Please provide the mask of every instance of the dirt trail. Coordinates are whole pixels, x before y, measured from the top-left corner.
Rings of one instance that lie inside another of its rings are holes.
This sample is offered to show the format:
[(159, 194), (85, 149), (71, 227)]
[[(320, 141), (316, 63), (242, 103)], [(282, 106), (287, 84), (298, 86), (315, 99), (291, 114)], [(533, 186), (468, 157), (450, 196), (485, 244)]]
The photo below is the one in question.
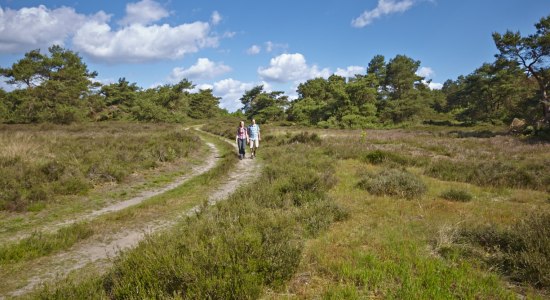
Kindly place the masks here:
[[(9, 296), (19, 296), (29, 292), (39, 284), (65, 277), (69, 273), (92, 263), (104, 270), (111, 262), (110, 258), (117, 256), (120, 251), (129, 249), (136, 246), (147, 235), (170, 227), (185, 217), (193, 214), (200, 210), (201, 205), (197, 205), (191, 209), (172, 219), (156, 220), (143, 225), (138, 228), (126, 228), (101, 239), (87, 241), (74, 247), (68, 251), (53, 256), (40, 259), (30, 278), (26, 281), (26, 285), (10, 293)], [(248, 175), (257, 173), (261, 166), (257, 160), (248, 158), (238, 162), (234, 170), (230, 171), (225, 182), (218, 187), (213, 187), (208, 199), (209, 205), (213, 205), (227, 197), (239, 187), (252, 181), (255, 177)], [(212, 149), (212, 153), (208, 158), (207, 163), (190, 174), (181, 178), (176, 182), (156, 191), (144, 194), (134, 198), (86, 215), (89, 218), (123, 209), (174, 188), (194, 176), (200, 175), (213, 167), (218, 157), (218, 151), (213, 144), (208, 144)]]

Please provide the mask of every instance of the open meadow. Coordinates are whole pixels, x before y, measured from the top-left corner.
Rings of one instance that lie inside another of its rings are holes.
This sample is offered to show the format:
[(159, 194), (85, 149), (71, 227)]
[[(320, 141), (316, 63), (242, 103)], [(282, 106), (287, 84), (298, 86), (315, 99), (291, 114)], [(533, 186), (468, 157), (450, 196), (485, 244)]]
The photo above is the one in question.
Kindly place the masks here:
[[(14, 271), (21, 279), (2, 289), (4, 295), (25, 283), (25, 268), (44, 267), (58, 255), (114, 230), (153, 220), (172, 219), (171, 225), (158, 232), (148, 234), (136, 246), (108, 259), (109, 263), (83, 265), (64, 276), (46, 280), (23, 297), (49, 299), (88, 298), (196, 298), (335, 299), (392, 298), (402, 299), (465, 298), (547, 298), (550, 284), (550, 155), (548, 142), (508, 135), (498, 128), (442, 128), (430, 127), (384, 130), (331, 130), (265, 126), (257, 161), (261, 167), (253, 170), (247, 165), (238, 172), (250, 179), (224, 200), (212, 206), (203, 206), (198, 213), (174, 219), (205, 199), (234, 168), (254, 160), (238, 161), (233, 149), (221, 138), (177, 127), (169, 128), (147, 125), (151, 135), (183, 135), (182, 149), (174, 152), (187, 154), (154, 168), (136, 169), (141, 178), (133, 189), (127, 179), (106, 185), (91, 186), (85, 193), (56, 196), (57, 202), (41, 202), (36, 211), (36, 200), (27, 202), (25, 210), (5, 206), (2, 224), (3, 243), (0, 259), (2, 277)], [(106, 195), (120, 201), (150, 184), (165, 185), (189, 164), (200, 164), (201, 158), (192, 149), (209, 152), (198, 137), (215, 142), (224, 157), (215, 168), (170, 191), (153, 197), (142, 204), (48, 233), (47, 227), (89, 210), (103, 207)], [(82, 125), (70, 135), (70, 127), (62, 129), (68, 140), (83, 136), (83, 132), (92, 132), (99, 137), (117, 131), (118, 124), (99, 128), (95, 125)], [(231, 138), (232, 123), (218, 122), (202, 129)], [(4, 131), (3, 140), (29, 139), (28, 127), (13, 134)], [(27, 232), (37, 224), (41, 230), (18, 242), (8, 237)], [(121, 129), (131, 137), (143, 130), (133, 126)], [(22, 153), (48, 152), (41, 147), (29, 148)], [(34, 250), (37, 240), (44, 248)]]

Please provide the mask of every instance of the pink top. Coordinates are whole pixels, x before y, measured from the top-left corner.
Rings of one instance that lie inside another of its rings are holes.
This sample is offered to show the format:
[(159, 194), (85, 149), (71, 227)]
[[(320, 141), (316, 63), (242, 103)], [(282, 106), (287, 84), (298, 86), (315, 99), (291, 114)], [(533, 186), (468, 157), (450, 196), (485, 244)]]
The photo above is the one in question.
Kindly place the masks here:
[(246, 139), (247, 137), (247, 132), (246, 128), (242, 127), (238, 127), (237, 134), (237, 138), (242, 139)]

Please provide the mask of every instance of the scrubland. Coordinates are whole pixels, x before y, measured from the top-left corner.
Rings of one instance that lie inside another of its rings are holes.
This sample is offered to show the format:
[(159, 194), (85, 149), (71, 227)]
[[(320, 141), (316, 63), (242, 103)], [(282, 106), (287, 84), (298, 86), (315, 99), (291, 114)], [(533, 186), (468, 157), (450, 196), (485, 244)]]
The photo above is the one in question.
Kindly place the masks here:
[[(328, 130), (267, 126), (262, 126), (262, 141), (258, 156), (263, 167), (251, 184), (241, 188), (227, 199), (181, 221), (171, 230), (150, 236), (136, 247), (117, 257), (106, 272), (76, 273), (54, 284), (47, 284), (26, 297), (49, 299), (85, 298), (159, 298), (194, 299), (201, 298), (232, 299), (255, 298), (276, 299), (313, 298), (340, 299), (389, 298), (406, 299), (463, 298), (549, 298), (550, 249), (550, 143), (541, 140), (507, 135), (498, 129), (485, 130), (428, 127), (424, 128), (383, 130)], [(231, 139), (237, 124), (221, 122), (203, 128)], [(163, 197), (168, 201), (172, 197), (183, 197), (181, 192)]]

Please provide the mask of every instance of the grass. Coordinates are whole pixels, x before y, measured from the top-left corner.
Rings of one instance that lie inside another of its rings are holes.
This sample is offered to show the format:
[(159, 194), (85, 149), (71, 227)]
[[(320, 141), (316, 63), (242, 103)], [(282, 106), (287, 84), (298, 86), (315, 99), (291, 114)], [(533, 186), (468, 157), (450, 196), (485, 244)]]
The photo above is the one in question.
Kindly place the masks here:
[[(12, 242), (4, 244), (0, 251), (0, 276), (10, 276), (10, 281), (4, 282), (5, 286), (0, 289), (0, 293), (5, 292), (7, 288), (13, 289), (20, 278), (24, 280), (26, 270), (32, 269), (35, 264), (42, 264), (48, 260), (48, 256), (67, 249), (86, 239), (105, 236), (122, 228), (132, 228), (158, 219), (163, 220), (168, 220), (176, 218), (183, 212), (187, 211), (193, 206), (205, 201), (204, 195), (208, 194), (209, 186), (218, 184), (237, 161), (233, 155), (233, 148), (229, 145), (205, 135), (206, 140), (217, 144), (221, 158), (218, 164), (208, 172), (190, 179), (184, 184), (172, 190), (149, 199), (141, 204), (113, 213), (101, 216), (88, 222), (73, 225), (52, 233), (43, 232), (34, 234), (30, 237), (18, 242)], [(78, 234), (83, 232), (87, 234)]]
[[(258, 298), (265, 287), (278, 288), (289, 280), (300, 261), (305, 238), (316, 236), (328, 228), (332, 222), (345, 219), (348, 214), (333, 203), (326, 193), (335, 182), (332, 176), (332, 160), (320, 151), (307, 144), (292, 144), (275, 148), (264, 145), (265, 168), (255, 184), (241, 189), (227, 200), (209, 208), (182, 223), (174, 230), (163, 235), (151, 237), (134, 250), (128, 252), (117, 260), (109, 273), (103, 277), (89, 279), (79, 283), (69, 282), (56, 288), (50, 286), (36, 294), (44, 298), (54, 298), (58, 295), (74, 295), (91, 297), (136, 298), (162, 298), (166, 297), (197, 298)], [(294, 164), (297, 168), (286, 168), (287, 163)]]
[(472, 200), (473, 196), (469, 193), (467, 191), (453, 188), (444, 191), (441, 195), (441, 197), (445, 199), (450, 201), (454, 201), (467, 202)]
[(425, 193), (427, 188), (423, 181), (415, 175), (403, 170), (395, 169), (386, 169), (376, 174), (367, 174), (359, 181), (358, 186), (361, 188), (366, 190), (375, 195), (380, 195), (395, 196), (399, 198), (405, 198), (410, 199), (419, 197)]
[[(393, 197), (383, 196), (372, 196), (355, 185), (354, 177), (365, 167), (352, 160), (338, 162), (336, 172), (338, 183), (330, 193), (337, 203), (352, 212), (349, 219), (334, 225), (325, 234), (307, 243), (301, 264), (295, 276), (284, 290), (297, 298), (358, 299), (370, 298), (411, 299), (456, 298), (481, 298), (516, 299), (515, 291), (511, 291), (498, 275), (476, 265), (475, 261), (464, 259), (442, 259), (433, 253), (429, 246), (438, 229), (450, 222), (458, 222), (471, 219), (461, 217), (463, 211), (477, 208), (468, 208), (469, 203), (456, 203), (437, 200), (437, 194), (431, 191), (432, 183), (427, 179), (429, 189), (425, 195), (414, 201), (395, 201)], [(276, 290), (266, 295), (275, 299), (280, 298)], [(472, 218), (480, 218), (481, 210), (477, 210)], [(376, 167), (368, 167), (371, 172), (381, 171)], [(504, 210), (508, 203), (502, 207), (494, 207), (495, 210)], [(498, 213), (495, 219), (502, 219), (502, 214)]]
[(55, 233), (47, 234), (36, 232), (30, 236), (13, 244), (4, 244), (0, 246), (0, 265), (4, 265), (10, 263), (16, 263), (21, 261), (28, 260), (47, 255), (60, 250), (66, 249), (81, 240), (83, 240), (93, 235), (93, 229), (88, 226), (84, 223), (79, 223), (63, 228)]
[(133, 173), (156, 167), (163, 163), (186, 158), (200, 147), (200, 142), (197, 137), (175, 126), (163, 125), (154, 126), (124, 123), (117, 123), (109, 125), (83, 124), (67, 126), (52, 126), (45, 129), (39, 126), (6, 125), (0, 126), (0, 144), (7, 145), (0, 150), (0, 173), (6, 174), (0, 178), (0, 210), (17, 211), (26, 211), (29, 206), (36, 208), (36, 202), (50, 202), (57, 197), (65, 195), (85, 195), (95, 186), (110, 183), (122, 183)]
[[(136, 248), (119, 256), (106, 274), (98, 273), (80, 277), (73, 274), (71, 278), (36, 291), (29, 298), (55, 299), (66, 298), (173, 298), (354, 299), (376, 298), (405, 299), (476, 298), (487, 299), (546, 298), (550, 295), (548, 283), (548, 218), (550, 207), (546, 183), (550, 158), (547, 143), (488, 133), (486, 128), (433, 128), (351, 131), (308, 129), (308, 133), (292, 127), (276, 128), (264, 126), (261, 160), (264, 167), (255, 184), (240, 189), (228, 199), (178, 224), (173, 230), (150, 237)], [(185, 205), (177, 203), (186, 195), (200, 199), (235, 162), (234, 155), (214, 173), (193, 179), (189, 185), (155, 198), (146, 204), (102, 219), (109, 224), (117, 224), (116, 220), (128, 223), (151, 220), (155, 214), (167, 215), (177, 207), (181, 211)], [(226, 123), (213, 122), (205, 128), (232, 139), (237, 122), (230, 121)], [(93, 232), (99, 234), (114, 228), (107, 226)]]
[(525, 282), (540, 288), (550, 288), (550, 212), (535, 212), (511, 226), (504, 228), (496, 224), (491, 224), (470, 228), (462, 227), (453, 244), (448, 248), (443, 249), (444, 254), (455, 251), (462, 255), (473, 257), (485, 262), (489, 267), (494, 268), (517, 282)]

